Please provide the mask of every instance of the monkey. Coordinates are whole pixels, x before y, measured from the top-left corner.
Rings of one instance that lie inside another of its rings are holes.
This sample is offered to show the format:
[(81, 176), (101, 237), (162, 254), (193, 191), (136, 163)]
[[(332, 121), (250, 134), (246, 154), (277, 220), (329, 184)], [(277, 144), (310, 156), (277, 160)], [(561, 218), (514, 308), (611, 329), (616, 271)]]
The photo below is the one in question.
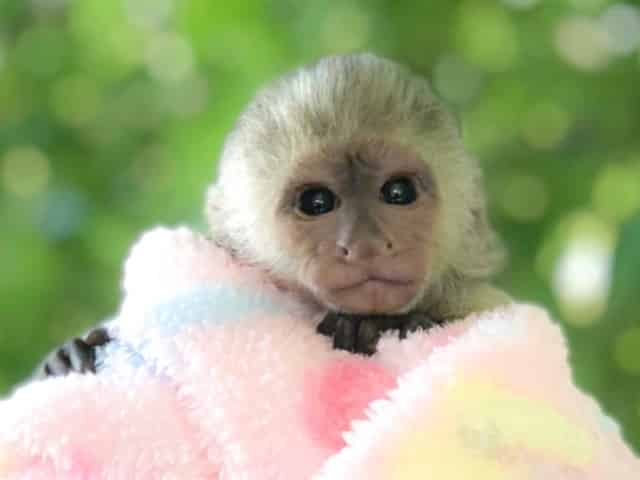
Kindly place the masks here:
[[(490, 224), (479, 162), (466, 152), (456, 119), (434, 94), (426, 78), (393, 61), (368, 53), (329, 56), (292, 72), (261, 89), (239, 117), (235, 126), (226, 137), (219, 160), (217, 180), (207, 189), (205, 211), (211, 239), (239, 260), (265, 270), (272, 278), (326, 314), (317, 332), (333, 338), (333, 347), (367, 355), (373, 353), (381, 332), (398, 329), (401, 337), (418, 328), (424, 328), (510, 302), (509, 297), (489, 282), (504, 260), (503, 247)], [(91, 342), (80, 345), (78, 349), (64, 348), (67, 370), (92, 371)], [(60, 349), (51, 355), (60, 364)], [(47, 367), (54, 373), (66, 370)]]

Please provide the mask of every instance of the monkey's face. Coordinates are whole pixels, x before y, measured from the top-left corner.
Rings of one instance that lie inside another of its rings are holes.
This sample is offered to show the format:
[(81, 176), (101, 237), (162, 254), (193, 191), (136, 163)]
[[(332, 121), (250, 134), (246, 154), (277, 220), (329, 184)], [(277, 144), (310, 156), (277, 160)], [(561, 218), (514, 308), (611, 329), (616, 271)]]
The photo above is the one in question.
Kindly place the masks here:
[(331, 309), (348, 313), (369, 314), (399, 313), (411, 309), (421, 298), (428, 285), (430, 274), (430, 254), (438, 208), (438, 195), (434, 180), (425, 162), (402, 147), (379, 143), (367, 142), (334, 149), (303, 160), (285, 190), (278, 212), (278, 237), (283, 247), (295, 264), (295, 281), (310, 291), (319, 302)]

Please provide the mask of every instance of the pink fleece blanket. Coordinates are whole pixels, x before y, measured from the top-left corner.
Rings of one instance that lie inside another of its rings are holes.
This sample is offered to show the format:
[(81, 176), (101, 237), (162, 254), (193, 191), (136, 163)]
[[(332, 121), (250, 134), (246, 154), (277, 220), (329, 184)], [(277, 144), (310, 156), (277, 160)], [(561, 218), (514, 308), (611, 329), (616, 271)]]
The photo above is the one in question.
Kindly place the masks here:
[(617, 425), (602, 413), (596, 403), (573, 385), (563, 335), (540, 308), (516, 304), (476, 315), (428, 332), (417, 332), (401, 342), (391, 334), (382, 338), (375, 356), (365, 357), (333, 350), (328, 339), (315, 333), (314, 321), (256, 271), (236, 265), (226, 254), (189, 230), (158, 229), (142, 237), (126, 263), (125, 299), (115, 326), (118, 338), (103, 354), (98, 376), (73, 375), (26, 385), (0, 404), (0, 479), (93, 479), (340, 479), (609, 480), (640, 480), (640, 462), (623, 442)]

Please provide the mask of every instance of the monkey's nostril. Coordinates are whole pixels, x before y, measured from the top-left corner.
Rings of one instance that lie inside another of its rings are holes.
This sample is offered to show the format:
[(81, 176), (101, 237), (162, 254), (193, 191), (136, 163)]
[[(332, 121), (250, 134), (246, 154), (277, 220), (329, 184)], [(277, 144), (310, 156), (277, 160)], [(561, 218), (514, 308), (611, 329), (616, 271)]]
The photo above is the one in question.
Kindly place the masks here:
[(340, 256), (347, 257), (349, 256), (349, 250), (346, 248), (342, 246), (338, 246), (338, 252)]
[(386, 241), (386, 248), (387, 250), (391, 250), (393, 249), (393, 245), (392, 242), (388, 241), (387, 243)]

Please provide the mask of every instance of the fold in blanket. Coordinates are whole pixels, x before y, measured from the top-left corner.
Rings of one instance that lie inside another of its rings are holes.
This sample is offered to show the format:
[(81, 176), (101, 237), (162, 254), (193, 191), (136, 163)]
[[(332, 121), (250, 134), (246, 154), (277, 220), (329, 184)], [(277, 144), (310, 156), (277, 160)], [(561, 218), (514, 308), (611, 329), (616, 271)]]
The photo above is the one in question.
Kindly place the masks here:
[(334, 350), (326, 338), (316, 334), (311, 317), (256, 270), (236, 265), (226, 253), (188, 230), (156, 229), (142, 238), (126, 263), (124, 302), (114, 326), (117, 339), (102, 354), (97, 376), (70, 375), (24, 386), (0, 403), (0, 479), (371, 479), (458, 479), (491, 480), (522, 479), (639, 480), (640, 462), (623, 442), (619, 429), (592, 400), (573, 385), (563, 336), (541, 308), (516, 304), (413, 335), (402, 341), (391, 335), (382, 337), (376, 355), (365, 357)]

